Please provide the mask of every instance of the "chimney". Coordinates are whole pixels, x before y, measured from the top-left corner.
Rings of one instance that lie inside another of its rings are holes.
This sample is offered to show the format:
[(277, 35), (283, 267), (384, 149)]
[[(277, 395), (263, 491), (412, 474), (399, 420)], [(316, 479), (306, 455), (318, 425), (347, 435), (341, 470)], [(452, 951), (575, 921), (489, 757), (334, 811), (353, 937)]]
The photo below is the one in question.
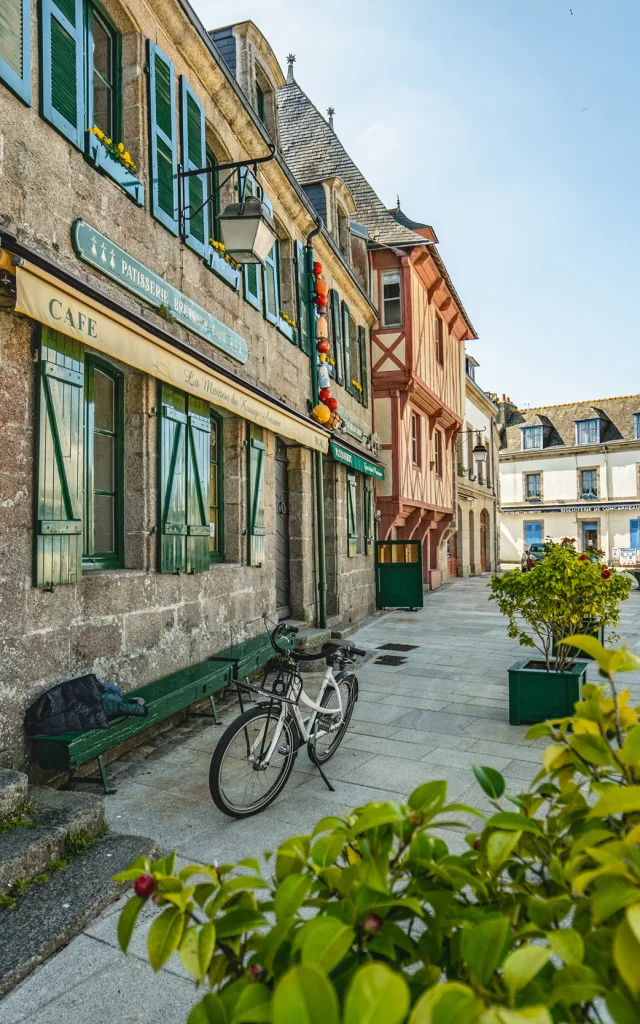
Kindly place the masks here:
[(328, 121), (329, 126), (333, 132), (334, 130), (334, 122), (333, 118), (335, 113), (335, 109), (331, 106), (327, 109)]
[(502, 394), (501, 398), (496, 401), (498, 408), (498, 412), (497, 421), (500, 426), (506, 426), (513, 412), (516, 411), (517, 407), (505, 394)]

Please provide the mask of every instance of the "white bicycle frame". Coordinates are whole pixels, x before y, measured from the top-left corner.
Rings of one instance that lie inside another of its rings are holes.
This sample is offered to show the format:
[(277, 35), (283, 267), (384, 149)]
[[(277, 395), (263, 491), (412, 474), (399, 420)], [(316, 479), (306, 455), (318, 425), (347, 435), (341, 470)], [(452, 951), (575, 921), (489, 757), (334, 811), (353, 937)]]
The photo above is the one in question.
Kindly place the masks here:
[[(304, 689), (301, 677), (299, 677), (299, 700), (312, 709), (311, 714), (304, 720), (298, 705), (282, 702), (274, 735), (267, 751), (263, 756), (261, 764), (267, 766), (279, 743), (288, 709), (296, 720), (303, 742), (308, 743), (313, 733), (313, 727), (318, 714), (339, 716), (335, 724), (328, 730), (321, 730), (317, 735), (322, 736), (330, 732), (335, 732), (342, 723), (343, 713), (342, 702), (339, 687), (333, 674), (332, 668), (329, 664), (326, 669), (318, 696), (320, 702), (327, 689), (331, 688), (335, 691), (338, 701), (338, 708), (326, 708), (311, 699)], [(262, 745), (263, 729), (250, 748), (249, 759), (255, 759), (256, 750)]]

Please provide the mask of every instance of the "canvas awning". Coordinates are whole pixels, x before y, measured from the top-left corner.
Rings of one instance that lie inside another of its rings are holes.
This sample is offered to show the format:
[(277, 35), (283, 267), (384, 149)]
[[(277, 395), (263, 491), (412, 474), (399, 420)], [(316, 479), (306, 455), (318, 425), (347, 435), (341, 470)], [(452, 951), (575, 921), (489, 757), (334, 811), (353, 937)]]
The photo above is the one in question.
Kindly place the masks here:
[(344, 447), (333, 441), (330, 442), (331, 453), (336, 461), (340, 462), (346, 465), (350, 468), (374, 477), (383, 481), (385, 475), (382, 467), (358, 454)]

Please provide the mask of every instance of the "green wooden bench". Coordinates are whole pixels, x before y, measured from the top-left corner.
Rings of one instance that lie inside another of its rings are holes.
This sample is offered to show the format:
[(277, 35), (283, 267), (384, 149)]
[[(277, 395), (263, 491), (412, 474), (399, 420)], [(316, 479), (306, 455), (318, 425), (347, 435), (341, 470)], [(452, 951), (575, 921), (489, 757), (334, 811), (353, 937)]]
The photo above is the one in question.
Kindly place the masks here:
[[(231, 645), (210, 658), (209, 660), (215, 662), (223, 662), (232, 665), (233, 681), (239, 681), (248, 677), (261, 669), (276, 655), (270, 640), (269, 634), (265, 632), (240, 643)], [(283, 638), (281, 642), (283, 647), (295, 647), (295, 638), (288, 639)]]
[(145, 717), (124, 717), (111, 721), (109, 728), (55, 735), (36, 735), (33, 739), (36, 757), (41, 767), (69, 772), (69, 784), (73, 778), (77, 768), (97, 757), (105, 794), (116, 792), (110, 786), (102, 754), (197, 702), (209, 698), (215, 721), (218, 721), (213, 695), (233, 682), (234, 662), (230, 659), (208, 660), (181, 670), (130, 692), (126, 695), (144, 698), (149, 714)]

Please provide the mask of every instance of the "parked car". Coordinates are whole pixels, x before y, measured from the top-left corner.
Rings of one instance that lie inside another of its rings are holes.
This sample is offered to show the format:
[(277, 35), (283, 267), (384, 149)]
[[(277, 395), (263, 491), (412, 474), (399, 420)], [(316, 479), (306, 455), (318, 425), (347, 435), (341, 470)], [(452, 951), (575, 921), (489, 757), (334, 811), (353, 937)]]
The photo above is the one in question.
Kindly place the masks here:
[(548, 549), (548, 545), (543, 543), (533, 543), (524, 552), (521, 562), (521, 569), (523, 573), (533, 568), (535, 564), (546, 556)]

